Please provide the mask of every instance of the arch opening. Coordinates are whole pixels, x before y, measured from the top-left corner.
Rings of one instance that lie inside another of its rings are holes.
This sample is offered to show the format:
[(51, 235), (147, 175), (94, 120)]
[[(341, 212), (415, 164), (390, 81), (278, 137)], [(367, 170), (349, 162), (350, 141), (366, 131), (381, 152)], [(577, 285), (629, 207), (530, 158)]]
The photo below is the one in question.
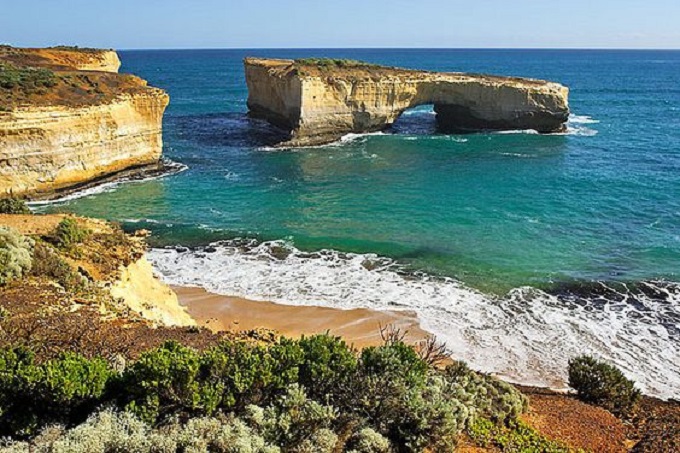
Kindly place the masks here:
[(396, 134), (409, 135), (429, 135), (439, 133), (440, 129), (437, 120), (434, 108), (434, 104), (424, 104), (409, 108), (403, 111), (389, 127), (390, 131)]

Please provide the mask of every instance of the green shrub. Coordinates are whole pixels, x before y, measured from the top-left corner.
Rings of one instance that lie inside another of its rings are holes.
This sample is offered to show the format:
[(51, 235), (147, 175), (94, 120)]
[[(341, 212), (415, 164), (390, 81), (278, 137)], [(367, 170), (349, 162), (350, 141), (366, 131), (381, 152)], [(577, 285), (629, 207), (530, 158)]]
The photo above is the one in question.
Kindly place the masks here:
[(131, 413), (103, 412), (74, 429), (55, 434), (63, 451), (207, 451), (275, 453), (280, 450), (290, 453), (349, 451), (356, 453), (451, 451), (461, 431), (474, 425), (480, 419), (487, 420), (494, 432), (494, 445), (500, 445), (506, 433), (499, 428), (513, 423), (527, 402), (513, 387), (469, 369), (464, 363), (455, 363), (444, 370), (429, 366), (414, 348), (394, 339), (379, 347), (366, 348), (359, 356), (337, 337), (318, 335), (299, 340), (281, 339), (274, 343), (258, 344), (242, 341), (225, 341), (201, 353), (172, 341), (144, 353), (118, 376), (102, 359), (88, 360), (74, 354), (64, 354), (57, 359), (38, 364), (31, 353), (21, 349), (0, 349), (0, 434), (26, 436), (49, 423), (78, 424), (99, 405), (114, 405)]
[(58, 81), (57, 77), (53, 71), (45, 68), (20, 68), (8, 63), (0, 63), (0, 88), (7, 89), (20, 89), (29, 93), (41, 88), (50, 88), (55, 86)]
[(31, 214), (31, 211), (26, 204), (24, 200), (19, 199), (15, 198), (5, 198), (0, 200), (0, 214)]
[(79, 225), (76, 219), (70, 217), (66, 217), (58, 224), (54, 234), (54, 238), (56, 245), (62, 248), (67, 248), (84, 241), (89, 236), (90, 232), (89, 230)]
[(513, 422), (506, 426), (497, 424), (487, 419), (480, 418), (471, 425), (467, 432), (477, 445), (484, 447), (494, 447), (501, 452), (514, 453), (532, 452), (549, 453), (571, 453), (573, 450), (559, 442), (551, 441), (542, 436), (525, 424), (521, 422)]
[(40, 364), (35, 363), (33, 354), (23, 349), (5, 348), (0, 351), (0, 432), (7, 434), (29, 435), (47, 423), (61, 422), (66, 423), (84, 420), (102, 400), (106, 386), (113, 372), (103, 359), (87, 359), (72, 353), (64, 353), (57, 358)]
[(327, 334), (308, 337), (303, 336), (298, 343), (302, 349), (304, 357), (299, 369), (299, 383), (307, 388), (308, 393), (315, 398), (323, 399), (330, 395), (334, 395), (344, 388), (357, 370), (357, 358), (356, 351), (350, 348), (346, 342), (339, 337), (335, 337)]
[(427, 363), (421, 359), (413, 347), (401, 341), (396, 342), (376, 347), (368, 347), (363, 350), (360, 357), (360, 364), (361, 372), (368, 376), (377, 376), (385, 374), (395, 374), (400, 376), (407, 383), (411, 385), (417, 385), (425, 380), (429, 367)]
[(445, 368), (444, 374), (449, 384), (448, 394), (460, 401), (471, 410), (471, 418), (484, 417), (498, 423), (503, 424), (513, 420), (528, 409), (528, 399), (513, 386), (488, 375), (471, 370), (463, 361), (457, 361)]
[(600, 406), (620, 417), (628, 417), (635, 408), (641, 396), (640, 391), (635, 388), (634, 382), (626, 378), (618, 368), (589, 356), (581, 356), (570, 360), (568, 369), (569, 379), (569, 385), (576, 390), (579, 398), (586, 402)]
[(162, 346), (141, 355), (138, 360), (124, 371), (119, 384), (115, 386), (116, 392), (120, 394), (122, 404), (145, 421), (153, 423), (176, 414), (205, 415), (213, 414), (219, 405), (224, 391), (224, 383), (211, 379), (205, 371), (202, 358), (199, 353), (176, 342), (167, 342)]
[(0, 285), (4, 285), (13, 279), (22, 277), (32, 267), (32, 249), (34, 244), (33, 240), (22, 235), (15, 230), (5, 226), (0, 226)]
[(277, 343), (269, 345), (255, 345), (241, 341), (225, 341), (205, 353), (204, 358), (205, 368), (211, 379), (217, 380), (223, 384), (225, 390), (220, 406), (226, 409), (243, 410), (247, 405), (254, 404), (264, 405), (287, 388), (291, 384), (297, 382), (299, 367), (303, 357), (302, 350), (297, 342), (289, 339), (281, 338)]

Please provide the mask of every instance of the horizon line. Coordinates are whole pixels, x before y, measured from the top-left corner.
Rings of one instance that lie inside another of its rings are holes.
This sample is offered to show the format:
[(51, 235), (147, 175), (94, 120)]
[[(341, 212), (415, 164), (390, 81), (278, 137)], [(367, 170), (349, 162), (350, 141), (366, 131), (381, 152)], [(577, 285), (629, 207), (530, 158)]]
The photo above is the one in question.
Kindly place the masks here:
[(147, 51), (200, 50), (536, 50), (559, 51), (601, 51), (605, 50), (614, 51), (680, 51), (680, 48), (646, 47), (635, 48), (615, 47), (169, 47), (165, 48), (143, 47), (137, 48), (112, 48), (113, 50), (128, 51)]

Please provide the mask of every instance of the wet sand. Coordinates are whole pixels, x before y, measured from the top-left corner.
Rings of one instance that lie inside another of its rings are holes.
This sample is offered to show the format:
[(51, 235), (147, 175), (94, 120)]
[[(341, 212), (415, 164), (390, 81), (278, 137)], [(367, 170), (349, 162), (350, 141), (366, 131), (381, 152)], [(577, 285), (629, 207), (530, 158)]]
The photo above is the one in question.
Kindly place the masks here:
[(255, 301), (210, 293), (201, 288), (191, 287), (173, 287), (181, 304), (187, 307), (189, 313), (200, 326), (204, 326), (214, 331), (227, 330), (247, 330), (261, 328), (274, 330), (286, 336), (295, 337), (327, 332), (343, 337), (347, 341), (360, 348), (381, 343), (380, 326), (392, 325), (403, 332), (407, 331), (407, 342), (416, 342), (427, 337), (428, 333), (421, 329), (415, 313), (404, 311), (378, 311), (366, 309), (357, 309), (345, 310), (313, 306), (292, 306), (266, 302)]

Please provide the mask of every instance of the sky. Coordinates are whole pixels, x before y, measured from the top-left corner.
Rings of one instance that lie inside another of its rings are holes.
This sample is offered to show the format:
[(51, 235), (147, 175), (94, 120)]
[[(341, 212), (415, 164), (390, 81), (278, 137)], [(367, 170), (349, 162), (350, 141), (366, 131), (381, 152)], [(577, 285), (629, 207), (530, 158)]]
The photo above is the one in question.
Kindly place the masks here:
[(680, 0), (570, 0), (566, 1), (544, 0), (334, 0), (18, 0), (0, 0), (0, 44), (27, 46), (73, 45), (122, 49), (196, 48), (354, 48), (362, 47), (471, 48), (680, 48)]

